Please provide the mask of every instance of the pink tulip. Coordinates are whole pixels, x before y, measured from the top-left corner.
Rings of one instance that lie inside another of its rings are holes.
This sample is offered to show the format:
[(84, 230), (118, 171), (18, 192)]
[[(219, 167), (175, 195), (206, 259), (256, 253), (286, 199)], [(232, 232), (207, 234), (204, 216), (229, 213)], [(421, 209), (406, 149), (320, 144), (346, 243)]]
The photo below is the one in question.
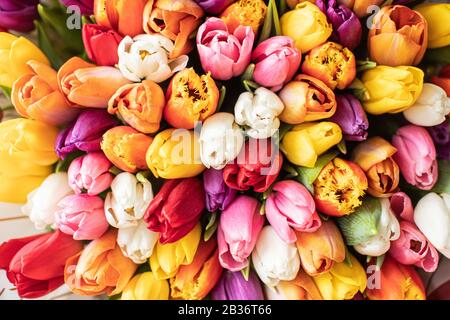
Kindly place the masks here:
[(284, 36), (275, 36), (260, 43), (255, 49), (252, 54), (252, 62), (255, 63), (255, 69), (253, 74), (253, 78), (256, 82), (265, 87), (271, 87), (272, 90), (277, 91), (285, 84), (291, 80), (299, 68), (301, 61), (301, 55), (296, 47), (295, 48), (294, 42), (290, 37)]
[(104, 202), (99, 196), (91, 196), (84, 194), (79, 195), (69, 195), (62, 199), (58, 204), (59, 209), (55, 214), (56, 225), (60, 230), (62, 232), (72, 236), (76, 240), (92, 240), (100, 238), (107, 230), (109, 226), (104, 213)]
[(422, 127), (412, 125), (408, 125), (398, 129), (392, 140), (392, 144), (399, 150), (393, 156), (400, 169), (403, 176), (408, 183), (422, 190), (430, 190), (436, 183), (438, 176), (438, 164), (436, 160), (436, 151), (432, 139), (427, 130)]
[(282, 240), (288, 243), (294, 243), (297, 239), (294, 230), (305, 232), (315, 232), (321, 225), (321, 221), (316, 211), (314, 200), (310, 193), (304, 186), (297, 182), (292, 180), (285, 180), (275, 184), (272, 192), (267, 199), (265, 208), (267, 219)]
[(439, 255), (437, 251), (432, 245), (413, 223), (404, 220), (400, 222), (400, 228), (401, 230), (399, 239), (391, 242), (391, 247), (389, 252), (393, 258), (402, 264), (409, 265), (414, 265), (423, 268), (424, 271), (429, 272), (434, 272), (438, 266), (439, 260)]
[(248, 257), (253, 250), (264, 223), (264, 218), (259, 212), (259, 204), (257, 200), (248, 196), (242, 195), (235, 198), (235, 200), (221, 213), (218, 230), (219, 259), (221, 266), (231, 271), (238, 271), (244, 269), (248, 264)]
[(414, 209), (412, 203), (412, 202), (409, 196), (403, 192), (396, 192), (391, 196), (390, 201), (390, 207), (391, 209), (398, 219), (402, 218), (400, 219), (406, 220), (410, 222), (414, 222)]
[(197, 47), (203, 69), (207, 72), (211, 72), (212, 77), (219, 80), (227, 80), (242, 74), (250, 62), (252, 49), (255, 35), (251, 27), (247, 26), (240, 26), (235, 30), (233, 34), (230, 34), (226, 25), (221, 19), (212, 17), (200, 26), (197, 35)]
[(109, 171), (112, 165), (103, 152), (93, 152), (75, 159), (71, 164), (68, 171), (69, 184), (76, 194), (80, 194), (86, 191), (88, 195), (97, 195), (109, 188), (114, 177)]

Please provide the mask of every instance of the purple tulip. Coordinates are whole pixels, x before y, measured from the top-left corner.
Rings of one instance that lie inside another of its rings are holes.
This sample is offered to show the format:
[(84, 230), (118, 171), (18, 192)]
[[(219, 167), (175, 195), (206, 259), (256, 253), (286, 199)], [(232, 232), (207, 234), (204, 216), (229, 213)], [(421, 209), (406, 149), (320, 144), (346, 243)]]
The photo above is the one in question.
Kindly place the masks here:
[(244, 278), (241, 272), (236, 272), (224, 271), (221, 278), (211, 293), (212, 300), (264, 300), (264, 297), (261, 285), (258, 278), (254, 272), (250, 270), (248, 281)]
[(72, 125), (61, 131), (57, 138), (55, 150), (58, 156), (63, 160), (68, 154), (77, 150), (88, 152), (98, 151), (101, 150), (100, 145), (103, 134), (109, 129), (119, 124), (115, 119), (104, 110), (99, 109), (97, 110), (88, 110), (81, 113)]
[(203, 8), (204, 11), (208, 13), (213, 15), (217, 15), (221, 13), (223, 11), (231, 4), (237, 0), (195, 0), (198, 5)]
[(334, 30), (333, 35), (335, 41), (348, 48), (351, 50), (357, 47), (360, 43), (362, 32), (362, 27), (360, 22), (355, 13), (345, 6), (341, 4), (338, 4), (337, 0), (318, 0), (314, 3), (319, 7), (321, 11), (325, 13), (332, 25)]
[(39, 5), (39, 0), (0, 0), (0, 29), (11, 30), (22, 32), (28, 32), (34, 29), (34, 25), (33, 21), (38, 17), (37, 8), (38, 3)]
[(431, 136), (435, 145), (437, 153), (437, 158), (445, 160), (450, 160), (450, 128), (449, 123), (450, 122), (446, 121), (439, 125), (427, 128), (427, 129)]
[(82, 14), (85, 15), (89, 15), (93, 14), (93, 12), (94, 0), (60, 0), (62, 4), (66, 6), (66, 7), (73, 6), (77, 6), (79, 7)]
[(222, 211), (230, 204), (237, 194), (237, 190), (232, 189), (228, 187), (225, 183), (223, 179), (223, 170), (207, 169), (203, 174), (203, 178), (204, 186), (206, 197), (206, 207), (209, 212), (214, 212), (218, 210)]
[(329, 120), (338, 124), (341, 128), (343, 132), (345, 139), (351, 141), (362, 141), (367, 139), (369, 123), (366, 114), (361, 105), (358, 99), (356, 99), (353, 95), (349, 94), (344, 94), (340, 95), (336, 95), (337, 109), (334, 115)]

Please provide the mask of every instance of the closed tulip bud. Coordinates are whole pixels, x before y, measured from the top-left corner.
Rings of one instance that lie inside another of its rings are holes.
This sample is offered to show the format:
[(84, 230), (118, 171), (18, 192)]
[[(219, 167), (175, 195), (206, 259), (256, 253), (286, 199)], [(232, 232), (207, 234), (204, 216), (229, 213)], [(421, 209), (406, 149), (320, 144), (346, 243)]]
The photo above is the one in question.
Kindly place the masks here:
[(406, 220), (410, 222), (413, 222), (414, 217), (413, 219), (414, 210), (411, 199), (408, 195), (403, 192), (395, 192), (390, 199), (390, 208), (395, 215), (398, 219)]
[(262, 282), (269, 287), (275, 287), (282, 281), (289, 281), (295, 279), (300, 269), (300, 261), (298, 251), (294, 244), (285, 243), (276, 233), (272, 226), (265, 226), (262, 230), (256, 243), (255, 248), (252, 253), (252, 260), (254, 268)]
[(227, 26), (230, 33), (232, 33), (240, 26), (247, 26), (251, 27), (254, 33), (257, 34), (260, 26), (262, 25), (266, 16), (267, 8), (266, 3), (262, 0), (239, 0), (226, 8), (224, 12), (220, 15), (220, 19), (224, 21)]
[(310, 76), (301, 74), (296, 77), (294, 81), (289, 82), (279, 93), (279, 96), (284, 104), (285, 108), (279, 117), (281, 121), (291, 124), (300, 124), (306, 121), (313, 121), (325, 119), (333, 116), (336, 110), (336, 100), (333, 92), (323, 81)]
[(424, 128), (412, 125), (408, 125), (398, 129), (396, 134), (392, 137), (392, 144), (397, 148), (398, 152), (394, 154), (394, 158), (398, 165), (403, 176), (408, 183), (422, 190), (429, 190), (436, 184), (438, 177), (438, 164), (436, 158), (436, 150), (430, 135)]
[(231, 4), (237, 0), (195, 0), (198, 5), (207, 13), (214, 15), (220, 14), (221, 12)]
[(252, 49), (254, 42), (255, 34), (251, 28), (247, 26), (238, 26), (234, 32), (230, 31), (225, 23), (220, 19), (213, 17), (208, 19), (199, 27), (196, 40), (198, 53), (201, 61), (202, 67), (205, 72), (210, 72), (213, 78), (219, 80), (227, 80), (240, 75), (244, 72), (250, 62), (251, 58)]
[(156, 278), (153, 272), (145, 272), (136, 275), (131, 279), (123, 290), (121, 297), (121, 300), (169, 300), (169, 284), (167, 280), (162, 280)]
[(437, 154), (437, 158), (446, 160), (450, 160), (450, 122), (446, 121), (439, 125), (427, 128), (428, 131), (434, 142)]
[(450, 65), (447, 65), (441, 69), (438, 75), (435, 75), (430, 78), (431, 82), (440, 87), (446, 91), (447, 97), (450, 97)]
[(267, 198), (265, 206), (265, 212), (269, 222), (282, 240), (288, 243), (295, 242), (297, 239), (294, 230), (304, 232), (313, 232), (320, 228), (322, 223), (315, 209), (314, 199), (306, 188), (301, 184), (292, 180), (286, 180), (275, 183), (272, 189), (272, 193)]
[(264, 223), (264, 217), (259, 212), (259, 204), (257, 200), (248, 196), (242, 195), (236, 198), (221, 214), (218, 230), (219, 259), (221, 266), (231, 271), (238, 271), (243, 269), (248, 266), (248, 258), (253, 250)]
[(254, 93), (247, 92), (241, 93), (236, 103), (234, 110), (236, 121), (238, 124), (246, 128), (247, 135), (255, 139), (262, 139), (269, 138), (275, 134), (280, 125), (280, 121), (277, 116), (283, 111), (284, 107), (283, 103), (277, 95), (268, 89), (260, 86)]
[(280, 19), (281, 31), (282, 35), (288, 36), (294, 39), (296, 48), (302, 53), (305, 53), (318, 46), (326, 42), (332, 33), (332, 26), (327, 21), (327, 17), (317, 6), (309, 2), (300, 3), (291, 11), (286, 12)]
[(206, 207), (209, 212), (214, 212), (218, 210), (222, 211), (227, 208), (229, 204), (233, 201), (237, 193), (237, 190), (231, 188), (226, 185), (223, 179), (223, 170), (207, 169), (203, 174), (203, 181), (205, 192), (205, 197)]
[(109, 161), (111, 161), (115, 166), (124, 171), (134, 173), (140, 170), (144, 170), (148, 168), (146, 162), (145, 155), (151, 144), (152, 144), (153, 138), (145, 135), (130, 127), (126, 126), (117, 126), (106, 131), (103, 136), (101, 143), (101, 149), (105, 154)]
[(38, 18), (37, 5), (39, 4), (39, 0), (24, 0), (20, 1), (12, 0), (7, 0), (2, 3), (0, 10), (0, 29), (11, 30), (22, 32), (27, 32), (31, 31), (35, 28), (33, 21)]
[(373, 14), (374, 11), (371, 6), (381, 6), (381, 4), (385, 1), (381, 0), (339, 0), (339, 4), (340, 3), (352, 10), (359, 18), (365, 17), (371, 14)]
[(119, 114), (124, 121), (132, 127), (143, 133), (156, 133), (159, 129), (165, 103), (164, 93), (160, 86), (154, 82), (149, 80), (144, 80), (143, 82), (134, 84), (129, 84), (119, 88), (109, 101), (108, 106), (108, 112), (111, 114)]
[(294, 280), (288, 281), (280, 281), (278, 285), (272, 288), (265, 285), (265, 293), (268, 300), (322, 300), (322, 297), (319, 291), (312, 278), (305, 273), (301, 268), (298, 274)]
[(311, 168), (314, 167), (318, 157), (337, 144), (342, 140), (342, 132), (339, 126), (332, 122), (316, 122), (297, 125), (284, 135), (281, 145), (286, 157), (292, 163), (299, 166), (303, 166)]
[(335, 224), (331, 219), (326, 221), (323, 221), (321, 227), (315, 231), (310, 233), (302, 232), (297, 232), (297, 241), (296, 243), (299, 254), (302, 267), (308, 275), (313, 276), (328, 272), (332, 267), (335, 262), (341, 262), (345, 260), (346, 248), (341, 233)]
[(371, 114), (377, 115), (385, 113), (398, 113), (407, 109), (413, 105), (421, 94), (422, 90), (424, 74), (422, 70), (414, 67), (408, 66), (391, 67), (387, 66), (378, 66), (364, 72), (361, 79), (366, 90), (366, 94), (362, 101), (363, 106), (366, 111)]
[(60, 2), (65, 6), (67, 7), (72, 6), (77, 6), (80, 10), (83, 15), (92, 15), (93, 11), (94, 4), (94, 0), (61, 0)]
[(238, 155), (241, 150), (244, 143), (244, 136), (242, 131), (236, 123), (233, 115), (229, 113), (221, 112), (212, 115), (205, 120), (201, 129), (200, 138), (200, 154), (202, 163), (208, 168), (213, 168), (219, 170), (224, 168), (227, 163), (233, 161)]
[(418, 12), (425, 18), (428, 23), (428, 48), (439, 48), (447, 46), (450, 44), (450, 28), (448, 24), (441, 22), (444, 21), (448, 21), (450, 18), (450, 3), (423, 3), (413, 8)]
[(175, 276), (182, 265), (188, 265), (193, 262), (201, 236), (201, 225), (197, 224), (187, 235), (175, 242), (166, 244), (157, 243), (150, 258), (150, 267), (156, 279), (168, 279)]
[(249, 269), (248, 279), (245, 279), (241, 271), (232, 272), (224, 270), (220, 279), (216, 286), (211, 292), (211, 300), (264, 300), (264, 297), (260, 282), (254, 271)]
[(350, 94), (343, 94), (341, 95), (336, 95), (337, 108), (335, 113), (329, 120), (338, 124), (342, 130), (345, 140), (350, 141), (365, 141), (368, 135), (369, 122), (366, 114), (359, 100)]
[(176, 179), (193, 177), (198, 175), (206, 169), (201, 161), (200, 154), (199, 139), (198, 134), (192, 131), (181, 129), (167, 129), (160, 132), (155, 136), (154, 140), (148, 149), (146, 155), (146, 160), (148, 167), (152, 172), (155, 177), (166, 179)]
[(84, 24), (82, 30), (82, 37), (85, 50), (89, 59), (99, 66), (113, 66), (118, 63), (119, 59), (118, 54), (118, 48), (119, 44), (123, 39), (123, 37), (115, 31), (106, 27), (95, 24)]

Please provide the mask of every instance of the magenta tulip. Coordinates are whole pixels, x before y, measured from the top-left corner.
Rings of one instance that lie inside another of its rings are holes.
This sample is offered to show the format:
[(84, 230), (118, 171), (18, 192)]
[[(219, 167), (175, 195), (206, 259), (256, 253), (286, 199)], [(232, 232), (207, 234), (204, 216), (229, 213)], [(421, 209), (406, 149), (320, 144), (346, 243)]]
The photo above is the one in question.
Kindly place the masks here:
[(409, 196), (403, 192), (396, 192), (391, 196), (390, 201), (390, 207), (391, 209), (398, 219), (403, 219), (412, 222), (414, 221), (414, 209), (412, 203), (412, 202)]

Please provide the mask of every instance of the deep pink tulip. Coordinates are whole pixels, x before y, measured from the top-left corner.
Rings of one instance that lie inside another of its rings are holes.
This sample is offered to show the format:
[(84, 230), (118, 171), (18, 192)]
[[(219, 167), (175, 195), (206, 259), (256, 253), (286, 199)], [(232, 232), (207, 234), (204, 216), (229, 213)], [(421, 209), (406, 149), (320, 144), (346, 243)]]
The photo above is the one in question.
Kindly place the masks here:
[(409, 196), (403, 192), (396, 192), (391, 196), (390, 201), (390, 207), (393, 212), (399, 220), (400, 218), (407, 221), (412, 222), (414, 221), (414, 209), (412, 203), (412, 202)]

